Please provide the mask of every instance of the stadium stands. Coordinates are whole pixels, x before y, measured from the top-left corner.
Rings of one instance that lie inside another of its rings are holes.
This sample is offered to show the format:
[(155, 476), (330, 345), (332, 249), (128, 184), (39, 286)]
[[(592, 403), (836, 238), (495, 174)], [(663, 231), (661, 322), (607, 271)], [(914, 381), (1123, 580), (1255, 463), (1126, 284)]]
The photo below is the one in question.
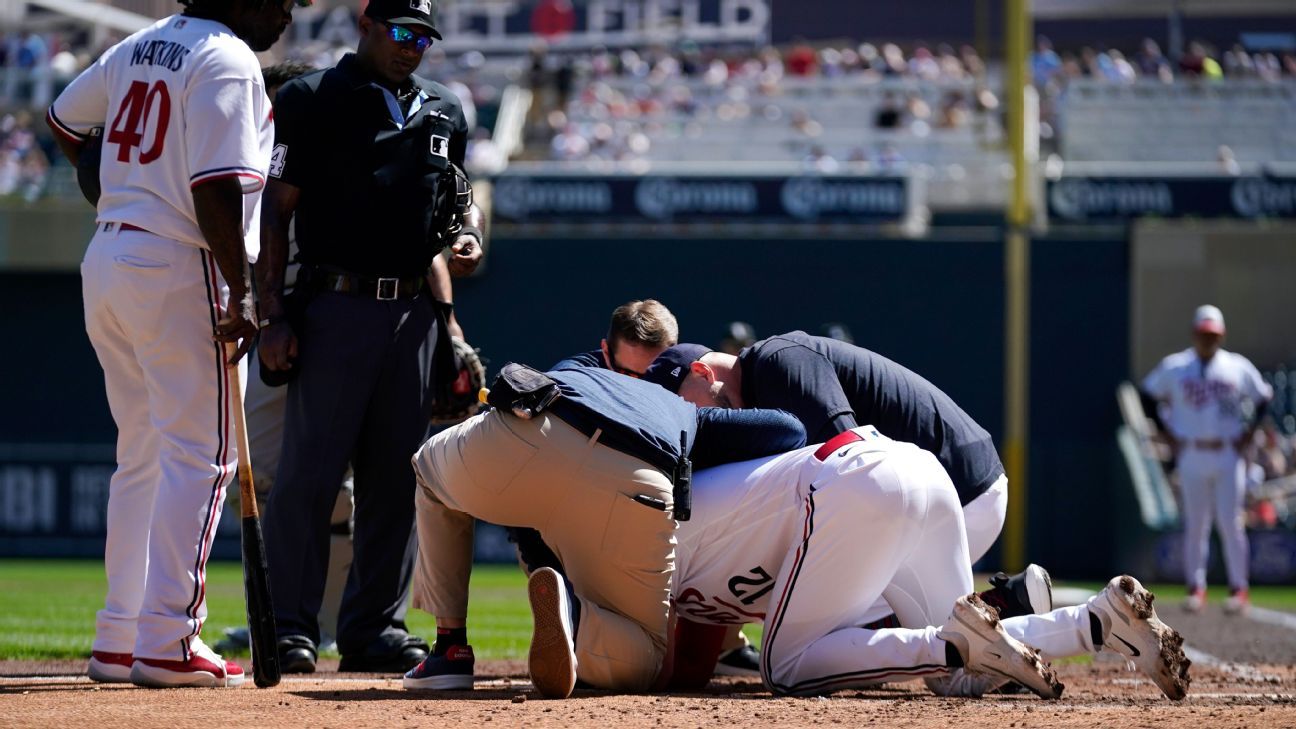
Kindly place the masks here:
[(1221, 145), (1229, 148), (1232, 158), (1239, 162), (1296, 161), (1296, 80), (1268, 81), (1237, 78), (1226, 83), (1183, 79), (1168, 84), (1148, 79), (1129, 84), (1115, 84), (1092, 80), (1071, 81), (1059, 106), (1061, 153), (1067, 161), (1228, 161), (1221, 158)]

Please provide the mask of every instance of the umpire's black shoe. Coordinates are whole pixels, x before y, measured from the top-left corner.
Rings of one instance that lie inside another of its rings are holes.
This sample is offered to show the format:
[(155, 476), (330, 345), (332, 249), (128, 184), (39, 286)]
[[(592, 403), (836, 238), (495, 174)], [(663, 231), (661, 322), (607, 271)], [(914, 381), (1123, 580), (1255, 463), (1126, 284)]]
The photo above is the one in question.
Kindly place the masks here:
[(429, 645), (421, 638), (407, 634), (399, 644), (383, 653), (343, 654), (339, 664), (338, 672), (390, 673), (404, 673), (422, 663), (429, 656)]
[(1031, 564), (1023, 572), (1010, 576), (1002, 572), (995, 574), (990, 580), (992, 589), (979, 593), (982, 600), (997, 610), (1001, 619), (1033, 614), (1043, 614), (1052, 611), (1051, 580), (1047, 571), (1038, 565)]
[(317, 648), (312, 640), (304, 636), (295, 635), (279, 637), (278, 648), (280, 667), (281, 673), (312, 673), (316, 671), (317, 653)]
[(731, 676), (760, 676), (760, 656), (756, 648), (750, 645), (746, 645), (732, 650), (722, 655), (719, 659), (714, 671), (714, 675)]

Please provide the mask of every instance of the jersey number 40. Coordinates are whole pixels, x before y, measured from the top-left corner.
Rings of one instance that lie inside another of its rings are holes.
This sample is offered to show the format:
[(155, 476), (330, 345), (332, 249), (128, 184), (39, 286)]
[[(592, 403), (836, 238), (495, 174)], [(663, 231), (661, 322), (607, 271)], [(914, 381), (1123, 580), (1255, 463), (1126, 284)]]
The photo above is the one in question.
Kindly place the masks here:
[[(170, 118), (170, 98), (166, 83), (159, 80), (151, 86), (142, 81), (135, 81), (131, 83), (106, 137), (107, 143), (117, 145), (117, 160), (124, 163), (131, 163), (131, 149), (140, 148), (138, 163), (149, 164), (160, 157)], [(143, 149), (144, 136), (150, 125), (153, 130), (153, 136), (147, 149)]]

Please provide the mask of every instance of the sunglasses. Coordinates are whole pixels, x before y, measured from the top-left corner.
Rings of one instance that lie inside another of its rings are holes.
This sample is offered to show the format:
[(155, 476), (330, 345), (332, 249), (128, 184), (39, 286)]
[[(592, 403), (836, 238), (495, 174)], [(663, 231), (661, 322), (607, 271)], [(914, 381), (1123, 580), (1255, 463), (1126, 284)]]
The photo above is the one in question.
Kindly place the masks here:
[(642, 373), (621, 366), (617, 363), (615, 353), (609, 345), (608, 354), (609, 366), (613, 371), (623, 375), (629, 376), (637, 379), (642, 377)]
[(388, 28), (388, 35), (393, 42), (404, 45), (413, 44), (416, 50), (420, 52), (424, 51), (432, 44), (434, 39), (428, 36), (419, 35), (408, 29), (397, 25), (393, 25), (382, 21), (377, 21)]

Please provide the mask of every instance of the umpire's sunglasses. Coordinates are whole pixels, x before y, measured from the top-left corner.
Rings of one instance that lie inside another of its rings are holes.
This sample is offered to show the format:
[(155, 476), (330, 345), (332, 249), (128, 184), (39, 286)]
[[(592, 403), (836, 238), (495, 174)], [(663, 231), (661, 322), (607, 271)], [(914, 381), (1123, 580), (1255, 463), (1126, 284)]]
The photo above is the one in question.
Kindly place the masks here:
[(401, 26), (389, 24), (383, 21), (377, 21), (388, 28), (388, 35), (393, 42), (404, 45), (413, 44), (416, 50), (420, 52), (424, 51), (432, 44), (434, 39), (428, 36), (419, 35), (408, 29)]

